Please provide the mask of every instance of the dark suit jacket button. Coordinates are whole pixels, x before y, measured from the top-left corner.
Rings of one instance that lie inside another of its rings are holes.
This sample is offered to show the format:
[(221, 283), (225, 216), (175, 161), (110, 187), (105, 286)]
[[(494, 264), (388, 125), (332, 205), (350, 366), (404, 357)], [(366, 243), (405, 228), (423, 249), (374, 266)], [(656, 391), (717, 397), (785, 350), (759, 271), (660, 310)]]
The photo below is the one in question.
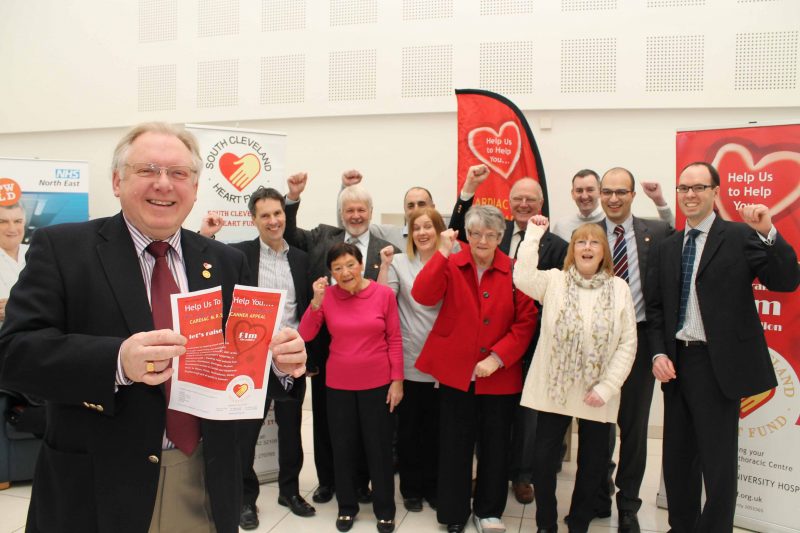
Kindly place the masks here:
[(148, 461), (154, 464), (158, 464), (159, 462), (160, 461), (158, 456), (154, 455), (149, 455), (148, 457)]
[(490, 292), (486, 291), (482, 293), (484, 298), (489, 298), (489, 293)]
[(490, 321), (488, 318), (484, 318), (483, 320), (483, 324), (485, 325), (489, 325)]

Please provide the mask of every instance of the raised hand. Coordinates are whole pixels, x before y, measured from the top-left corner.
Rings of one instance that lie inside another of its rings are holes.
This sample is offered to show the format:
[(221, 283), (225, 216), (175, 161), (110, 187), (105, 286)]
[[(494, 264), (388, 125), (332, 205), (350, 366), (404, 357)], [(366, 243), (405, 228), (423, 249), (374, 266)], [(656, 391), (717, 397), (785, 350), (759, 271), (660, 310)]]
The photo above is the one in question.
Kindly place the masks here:
[(209, 211), (206, 216), (202, 217), (199, 233), (205, 237), (212, 238), (224, 225), (225, 221), (223, 217), (213, 212)]
[(358, 184), (363, 180), (363, 176), (358, 170), (352, 169), (346, 171), (342, 173), (341, 179), (343, 187), (347, 187)]
[(440, 233), (439, 251), (446, 257), (449, 256), (456, 242), (457, 236), (457, 231), (453, 229), (448, 229)]
[(272, 351), (274, 364), (279, 370), (296, 378), (300, 378), (306, 371), (306, 367), (307, 355), (304, 342), (297, 331), (291, 328), (284, 328), (272, 338), (269, 348)]
[(642, 181), (641, 183), (644, 193), (653, 201), (655, 205), (660, 207), (667, 205), (667, 204), (664, 198), (660, 183), (653, 181)]
[(380, 250), (381, 263), (386, 266), (390, 265), (392, 261), (394, 253), (394, 245), (388, 245)]
[(549, 227), (549, 219), (542, 215), (533, 215), (529, 220), (530, 224), (541, 227), (546, 232)]
[(461, 191), (464, 194), (474, 194), (480, 184), (484, 182), (489, 176), (489, 170), (487, 166), (483, 164), (480, 164), (469, 167), (467, 175)]
[(311, 303), (313, 310), (318, 310), (322, 303), (325, 295), (325, 290), (328, 285), (328, 281), (326, 277), (321, 277), (314, 281), (312, 286), (314, 295)]
[(287, 184), (289, 191), (287, 195), (288, 200), (298, 201), (306, 186), (308, 175), (305, 171), (291, 175), (287, 180)]
[(766, 239), (772, 227), (771, 215), (768, 208), (762, 204), (756, 204), (754, 205), (746, 205), (739, 208), (738, 212), (742, 220)]

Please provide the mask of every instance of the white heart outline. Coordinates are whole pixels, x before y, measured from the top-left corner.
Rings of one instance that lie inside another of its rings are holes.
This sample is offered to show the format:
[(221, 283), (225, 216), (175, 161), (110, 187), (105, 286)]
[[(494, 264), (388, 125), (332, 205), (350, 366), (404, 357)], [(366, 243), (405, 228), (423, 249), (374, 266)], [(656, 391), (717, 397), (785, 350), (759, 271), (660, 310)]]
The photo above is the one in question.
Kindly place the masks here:
[[(506, 179), (512, 174), (519, 160), (521, 152), (521, 135), (518, 125), (513, 121), (507, 121), (500, 126), (500, 132), (490, 127), (481, 127), (471, 130), (468, 135), (468, 145), (473, 154), (483, 163)], [(509, 167), (508, 172), (504, 172), (482, 156), (476, 149), (473, 143), (474, 137), (479, 133), (484, 131), (494, 135), (497, 138), (501, 138), (503, 131), (508, 127), (512, 127), (517, 134), (517, 150), (512, 162)]]
[[(759, 170), (772, 163), (777, 161), (786, 160), (794, 161), (800, 165), (800, 153), (796, 152), (784, 151), (773, 152), (766, 155), (755, 164), (752, 154), (748, 148), (742, 145), (735, 143), (728, 143), (719, 148), (712, 163), (714, 168), (718, 168), (719, 163), (724, 156), (731, 152), (739, 154), (751, 170)], [(793, 204), (800, 195), (800, 187), (795, 187), (794, 192), (782, 199), (768, 210), (772, 218), (776, 216), (785, 209)], [(716, 204), (723, 219), (728, 220), (732, 220), (724, 206), (720, 197), (717, 197)]]

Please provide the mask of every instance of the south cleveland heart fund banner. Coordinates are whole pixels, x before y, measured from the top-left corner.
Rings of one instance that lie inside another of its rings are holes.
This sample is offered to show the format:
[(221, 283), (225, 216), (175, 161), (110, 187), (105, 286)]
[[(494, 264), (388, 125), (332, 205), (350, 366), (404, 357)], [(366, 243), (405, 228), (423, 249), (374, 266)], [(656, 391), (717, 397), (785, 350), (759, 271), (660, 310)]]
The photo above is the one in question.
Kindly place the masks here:
[[(800, 531), (800, 515), (797, 511), (800, 494), (800, 384), (800, 295), (796, 293), (776, 293), (768, 291), (756, 281), (753, 285), (754, 303), (758, 309), (769, 346), (778, 383), (777, 388), (756, 396), (742, 399), (740, 411), (738, 490), (736, 525), (760, 531)], [(765, 204), (769, 209), (776, 229), (796, 250), (800, 250), (800, 124), (789, 124), (692, 131), (679, 131), (677, 135), (677, 172), (693, 161), (710, 162), (718, 169), (721, 183), (717, 209), (719, 215), (728, 220), (739, 221), (737, 209), (745, 204)], [(685, 221), (679, 212), (678, 227), (682, 227)], [(735, 325), (731, 325), (731, 335), (736, 335)]]
[(183, 226), (189, 229), (199, 229), (202, 218), (209, 212), (219, 213), (225, 220), (225, 225), (215, 237), (225, 242), (241, 241), (254, 238), (258, 234), (253, 227), (247, 205), (251, 194), (260, 187), (272, 187), (280, 191), (285, 189), (285, 168), (286, 134), (231, 128), (213, 127), (187, 124), (186, 128), (196, 136), (199, 142), (202, 165), (197, 203)]
[(474, 203), (496, 205), (508, 219), (511, 215), (508, 201), (510, 189), (514, 182), (524, 177), (529, 177), (538, 181), (542, 187), (544, 198), (542, 213), (548, 216), (549, 206), (544, 171), (539, 151), (527, 121), (522, 113), (511, 101), (500, 95), (482, 90), (463, 89), (456, 92), (458, 107), (458, 158), (457, 195), (463, 186), (469, 167), (483, 163), (490, 169), (490, 175), (477, 190)]

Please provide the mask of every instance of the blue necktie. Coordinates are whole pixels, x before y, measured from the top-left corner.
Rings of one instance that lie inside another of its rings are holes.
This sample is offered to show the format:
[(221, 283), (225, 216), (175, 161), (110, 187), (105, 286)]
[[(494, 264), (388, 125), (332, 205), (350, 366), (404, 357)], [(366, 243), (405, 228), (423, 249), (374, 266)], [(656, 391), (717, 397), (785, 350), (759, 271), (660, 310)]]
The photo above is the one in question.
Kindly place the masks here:
[(687, 235), (687, 239), (682, 251), (681, 270), (681, 292), (679, 312), (677, 330), (680, 331), (684, 324), (690, 292), (692, 276), (696, 251), (696, 238), (702, 231), (695, 229), (691, 229)]

